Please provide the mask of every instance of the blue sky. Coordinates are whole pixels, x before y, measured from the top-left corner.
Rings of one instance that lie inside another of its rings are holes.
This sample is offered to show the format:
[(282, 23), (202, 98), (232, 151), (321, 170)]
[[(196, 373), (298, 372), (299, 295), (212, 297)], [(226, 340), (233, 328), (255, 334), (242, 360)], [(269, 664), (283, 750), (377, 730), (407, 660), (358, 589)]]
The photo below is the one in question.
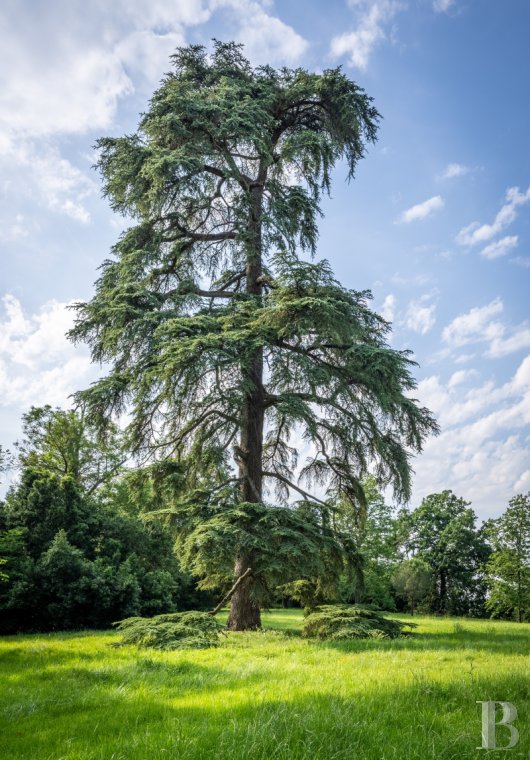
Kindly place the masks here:
[(344, 167), (337, 167), (331, 199), (325, 201), (318, 256), (328, 258), (340, 280), (348, 287), (373, 290), (375, 307), (394, 323), (392, 346), (412, 349), (419, 363), (417, 397), (436, 413), (443, 431), (415, 461), (413, 507), (428, 493), (448, 487), (469, 500), (482, 518), (499, 514), (514, 493), (530, 491), (530, 327), (528, 309), (530, 274), (530, 129), (528, 33), (530, 29), (530, 4), (524, 1), (462, 0), (360, 0), (319, 2), (248, 0), (90, 0), (5, 0), (0, 11), (0, 409), (0, 443), (9, 446), (19, 434), (20, 414), (32, 404), (67, 404), (68, 395), (97, 376), (85, 349), (72, 347), (63, 337), (73, 318), (67, 304), (90, 296), (97, 269), (124, 225), (101, 198), (92, 145), (99, 136), (132, 132), (176, 45), (217, 39), (242, 41), (252, 62), (322, 69), (340, 64), (373, 97), (383, 119), (378, 143), (371, 148), (353, 183), (346, 184)]

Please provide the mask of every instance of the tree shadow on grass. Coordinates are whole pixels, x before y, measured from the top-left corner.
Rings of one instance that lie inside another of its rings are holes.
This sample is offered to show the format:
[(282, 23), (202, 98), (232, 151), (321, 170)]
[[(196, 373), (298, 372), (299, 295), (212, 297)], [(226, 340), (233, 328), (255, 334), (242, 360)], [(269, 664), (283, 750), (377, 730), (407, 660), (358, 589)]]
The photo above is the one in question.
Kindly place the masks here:
[[(466, 649), (502, 654), (530, 655), (530, 631), (528, 625), (520, 626), (516, 623), (504, 623), (502, 630), (487, 622), (478, 629), (473, 626), (474, 620), (470, 620), (468, 626), (463, 619), (453, 620), (448, 618), (443, 621), (450, 627), (446, 631), (425, 631), (417, 632), (413, 629), (400, 638), (391, 640), (371, 639), (357, 639), (345, 642), (319, 641), (307, 639), (321, 646), (326, 646), (349, 652), (392, 650), (432, 650), (459, 651)], [(293, 622), (292, 626), (284, 625), (276, 626), (273, 620), (266, 622), (265, 630), (277, 630), (291, 637), (302, 638), (300, 623)]]
[[(271, 685), (269, 672), (257, 671), (236, 677), (220, 668), (185, 662), (184, 676), (200, 678), (186, 690), (177, 689), (170, 696), (158, 682), (145, 681), (145, 662), (125, 688), (118, 688), (124, 673), (118, 672), (99, 685), (79, 683), (79, 688), (71, 693), (70, 704), (57, 681), (57, 704), (38, 704), (34, 712), (6, 721), (2, 735), (5, 758), (41, 760), (148, 760), (163, 758), (190, 760), (342, 760), (474, 760), (483, 757), (483, 751), (475, 748), (480, 745), (480, 709), (477, 700), (504, 699), (522, 707), (527, 699), (527, 684), (509, 675), (474, 678), (459, 678), (447, 683), (419, 678), (403, 683), (350, 683), (348, 696), (334, 680), (286, 686), (277, 672)], [(530, 724), (520, 721), (521, 743), (509, 753), (511, 760), (527, 759), (530, 748)], [(80, 674), (73, 667), (67, 678), (74, 683)], [(507, 734), (499, 731), (499, 743), (506, 741)], [(161, 674), (155, 667), (151, 672)]]
[(319, 641), (317, 645), (331, 647), (345, 652), (388, 651), (401, 651), (406, 650), (419, 652), (429, 650), (437, 650), (446, 652), (468, 650), (477, 652), (481, 651), (501, 655), (517, 655), (526, 656), (530, 655), (530, 637), (527, 630), (505, 632), (479, 631), (464, 628), (460, 630), (443, 632), (413, 632), (398, 639), (388, 640), (375, 639), (371, 640), (334, 641)]

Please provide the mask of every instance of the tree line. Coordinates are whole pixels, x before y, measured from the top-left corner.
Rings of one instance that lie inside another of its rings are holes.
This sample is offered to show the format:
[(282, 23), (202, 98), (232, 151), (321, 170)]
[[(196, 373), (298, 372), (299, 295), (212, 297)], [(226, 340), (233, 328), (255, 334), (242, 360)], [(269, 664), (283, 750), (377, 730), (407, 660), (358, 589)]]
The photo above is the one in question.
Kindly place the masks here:
[[(32, 409), (23, 417), (23, 436), (12, 458), (3, 451), (3, 469), (16, 466), (19, 475), (0, 504), (0, 628), (2, 632), (104, 627), (121, 618), (180, 610), (212, 608), (231, 585), (230, 564), (235, 542), (242, 540), (238, 516), (224, 511), (191, 518), (185, 506), (192, 485), (183, 463), (165, 461), (154, 465), (130, 467), (122, 434), (115, 427), (103, 441), (83, 413), (42, 407)], [(386, 610), (439, 614), (502, 617), (521, 621), (530, 619), (530, 494), (514, 496), (503, 515), (476, 527), (476, 516), (468, 502), (449, 491), (428, 495), (416, 510), (394, 509), (385, 500), (372, 476), (363, 480), (364, 500), (355, 509), (348, 500), (300, 501), (270, 512), (256, 515), (260, 529), (248, 524), (245, 540), (269, 538), (270, 550), (264, 562), (264, 604), (305, 606), (341, 601)]]

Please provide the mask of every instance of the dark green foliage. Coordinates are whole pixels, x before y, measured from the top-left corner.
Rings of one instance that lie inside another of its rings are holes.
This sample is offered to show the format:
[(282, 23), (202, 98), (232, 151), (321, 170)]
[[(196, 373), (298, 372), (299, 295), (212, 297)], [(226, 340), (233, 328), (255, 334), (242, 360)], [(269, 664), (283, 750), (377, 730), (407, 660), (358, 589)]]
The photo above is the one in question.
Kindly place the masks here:
[(476, 516), (467, 502), (448, 490), (425, 497), (419, 507), (411, 513), (402, 513), (400, 518), (404, 553), (406, 557), (417, 557), (429, 565), (434, 575), (433, 591), (429, 603), (429, 611), (457, 615), (483, 615), (486, 592), (484, 577), (484, 567), (490, 552), (484, 532), (475, 528)]
[[(100, 441), (81, 410), (65, 412), (46, 407), (33, 409), (23, 417), (24, 438), (18, 447), (19, 483), (11, 488), (0, 508), (0, 556), (5, 558), (2, 569), (10, 577), (0, 585), (0, 631), (41, 630), (107, 626), (119, 617), (154, 614), (209, 605), (211, 600), (197, 591), (190, 576), (183, 573), (173, 550), (174, 537), (170, 529), (159, 522), (144, 522), (143, 513), (159, 501), (162, 494), (153, 484), (156, 480), (151, 472), (121, 473), (118, 465), (124, 458), (118, 433), (111, 430), (108, 441)], [(171, 478), (163, 477), (165, 493), (170, 494)]]
[(431, 593), (434, 580), (433, 572), (428, 564), (419, 558), (414, 558), (404, 561), (396, 567), (393, 575), (392, 582), (397, 594), (408, 603), (411, 613), (414, 614), (415, 608)]
[(520, 622), (530, 619), (530, 493), (525, 495), (519, 494), (511, 499), (505, 513), (498, 519), (489, 521), (484, 528), (493, 550), (487, 564), (487, 579), (489, 583), (489, 593), (486, 606), (493, 617), (511, 617)]
[(0, 510), (0, 524), (4, 529), (0, 537), (0, 554), (8, 560), (3, 567), (9, 579), (0, 586), (0, 629), (4, 632), (19, 630), (42, 630), (106, 626), (122, 615), (153, 614), (199, 604), (190, 579), (182, 573), (173, 551), (173, 539), (169, 530), (160, 524), (145, 525), (137, 516), (118, 511), (110, 505), (83, 494), (70, 476), (64, 477), (44, 471), (23, 470), (19, 487), (11, 490)]
[(203, 588), (225, 587), (233, 577), (233, 558), (239, 551), (255, 555), (253, 595), (256, 601), (264, 605), (269, 604), (274, 590), (279, 584), (302, 578), (337, 576), (342, 563), (341, 551), (331, 532), (327, 530), (301, 504), (298, 508), (276, 507), (255, 503), (214, 503), (210, 506), (205, 505), (182, 513), (180, 523), (176, 516), (178, 531), (177, 551), (183, 567), (195, 576), (203, 579), (198, 585)]
[(297, 603), (304, 608), (306, 612), (314, 610), (318, 605), (330, 600), (324, 598), (326, 595), (323, 589), (319, 578), (314, 579), (302, 579), (293, 581), (282, 585), (278, 587), (278, 591), (282, 596), (286, 596)]
[(404, 635), (404, 627), (412, 628), (413, 624), (385, 618), (377, 612), (348, 605), (324, 605), (309, 613), (304, 621), (303, 636), (307, 638), (314, 638), (333, 641), (345, 641), (354, 639), (377, 638), (375, 639), (397, 638)]
[(151, 648), (163, 650), (200, 649), (215, 647), (219, 645), (219, 635), (222, 631), (222, 627), (213, 616), (203, 612), (193, 611), (159, 615), (151, 618), (137, 617), (129, 618), (114, 624), (122, 635), (121, 645), (132, 644), (142, 648)]
[(373, 476), (368, 476), (361, 481), (362, 491), (356, 501), (342, 499), (332, 505), (330, 512), (330, 524), (343, 547), (345, 558), (345, 571), (341, 577), (339, 597), (342, 602), (361, 604), (370, 604), (383, 609), (394, 609), (391, 578), (393, 569), (397, 560), (397, 546), (396, 525), (391, 507), (387, 505)]
[(33, 407), (22, 418), (23, 439), (17, 444), (19, 464), (23, 469), (35, 471), (48, 472), (54, 475), (70, 477), (83, 493), (91, 495), (115, 476), (126, 458), (123, 448), (122, 436), (115, 425), (108, 424), (104, 440), (99, 436), (94, 427), (86, 417), (82, 408), (77, 411), (70, 410), (66, 411), (48, 406)]
[[(135, 135), (100, 139), (98, 164), (111, 207), (134, 220), (104, 263), (92, 301), (77, 305), (77, 321), (70, 337), (89, 344), (93, 359), (109, 367), (109, 374), (79, 396), (93, 425), (105, 430), (115, 414), (130, 410), (129, 442), (136, 452), (186, 463), (188, 480), (198, 480), (215, 459), (234, 484), (226, 518), (205, 516), (208, 541), (214, 541), (216, 554), (225, 538), (224, 556), (233, 564), (232, 577), (252, 567), (253, 577), (239, 587), (231, 603), (240, 619), (229, 622), (234, 628), (259, 627), (259, 609), (252, 603), (272, 581), (292, 579), (292, 556), (306, 556), (294, 544), (307, 542), (307, 534), (284, 513), (264, 507), (273, 492), (281, 502), (321, 485), (332, 498), (357, 499), (361, 479), (371, 468), (380, 484), (391, 485), (399, 499), (410, 494), (410, 458), (436, 426), (431, 414), (412, 398), (414, 364), (408, 351), (393, 350), (388, 343), (389, 324), (369, 309), (370, 293), (342, 288), (326, 261), (307, 262), (299, 256), (316, 252), (321, 197), (330, 190), (332, 168), (342, 159), (349, 179), (376, 133), (380, 116), (365, 92), (336, 68), (315, 74), (305, 71), (251, 66), (238, 45), (215, 42), (211, 57), (202, 46), (181, 47), (173, 57), (174, 67), (156, 91)], [(299, 430), (313, 452), (300, 470), (291, 437)], [(268, 540), (264, 528), (275, 531), (279, 519), (291, 552), (284, 552), (273, 534)], [(216, 478), (209, 482), (208, 505), (224, 481)], [(248, 529), (250, 503), (255, 503), (256, 528)], [(203, 559), (193, 558), (194, 567), (209, 572)], [(243, 503), (238, 517), (233, 501)], [(226, 577), (226, 567), (212, 574)]]

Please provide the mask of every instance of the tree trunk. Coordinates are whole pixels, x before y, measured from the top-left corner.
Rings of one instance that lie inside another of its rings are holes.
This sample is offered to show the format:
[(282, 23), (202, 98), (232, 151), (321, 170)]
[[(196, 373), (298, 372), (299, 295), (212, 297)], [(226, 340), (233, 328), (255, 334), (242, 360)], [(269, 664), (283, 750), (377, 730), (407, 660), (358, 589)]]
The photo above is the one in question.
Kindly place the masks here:
[[(242, 376), (243, 386), (248, 388), (242, 409), (240, 442), (238, 456), (239, 475), (241, 479), (241, 500), (245, 502), (258, 503), (262, 501), (263, 439), (264, 419), (263, 356), (263, 350), (259, 348), (246, 357), (242, 365)], [(258, 187), (252, 191), (252, 204), (249, 222), (249, 240), (247, 249), (246, 288), (247, 293), (260, 297), (262, 293), (261, 206), (262, 202), (262, 190)], [(232, 597), (227, 627), (233, 631), (253, 630), (261, 627), (260, 609), (252, 598), (253, 577), (251, 575), (238, 586)], [(255, 558), (250, 552), (237, 557), (235, 561), (234, 574), (236, 578), (253, 566)]]
[(446, 613), (447, 591), (447, 582), (445, 570), (443, 567), (440, 571), (440, 611), (444, 614)]
[[(253, 601), (251, 595), (252, 581), (252, 577), (248, 577), (243, 580), (232, 595), (229, 616), (227, 624), (227, 628), (234, 631), (255, 630), (261, 627), (260, 609)], [(247, 555), (237, 559), (235, 563), (235, 572), (236, 576), (243, 575), (252, 565), (252, 557)]]

